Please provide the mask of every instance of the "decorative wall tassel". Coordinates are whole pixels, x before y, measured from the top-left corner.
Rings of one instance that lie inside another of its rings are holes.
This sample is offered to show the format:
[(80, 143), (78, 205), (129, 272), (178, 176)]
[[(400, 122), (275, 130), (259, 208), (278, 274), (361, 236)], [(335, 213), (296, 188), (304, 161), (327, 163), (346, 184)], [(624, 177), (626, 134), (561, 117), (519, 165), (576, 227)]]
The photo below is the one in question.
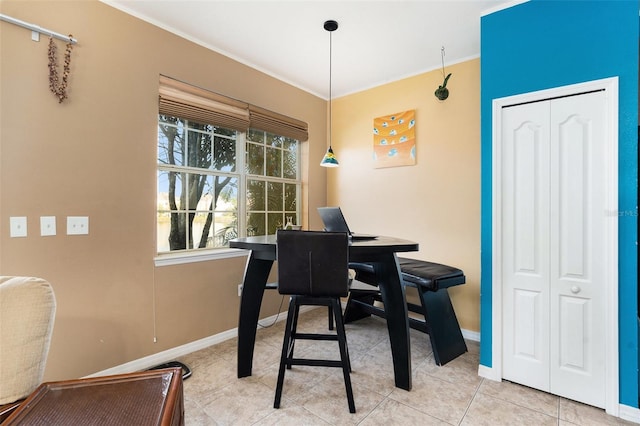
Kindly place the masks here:
[(49, 37), (48, 56), (49, 61), (48, 65), (49, 69), (49, 85), (51, 92), (55, 94), (58, 98), (60, 104), (68, 97), (66, 91), (68, 83), (68, 79), (70, 72), (70, 68), (72, 44), (72, 36), (70, 33), (68, 42), (66, 45), (66, 49), (64, 59), (63, 77), (61, 83), (59, 81), (56, 55), (57, 49), (52, 36)]

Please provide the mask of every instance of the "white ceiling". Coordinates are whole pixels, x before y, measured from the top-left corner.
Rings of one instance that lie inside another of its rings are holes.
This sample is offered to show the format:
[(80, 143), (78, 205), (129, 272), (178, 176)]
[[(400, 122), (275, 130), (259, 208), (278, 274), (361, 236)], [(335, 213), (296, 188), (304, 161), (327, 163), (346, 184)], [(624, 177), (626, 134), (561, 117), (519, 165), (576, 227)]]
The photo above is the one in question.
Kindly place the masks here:
[(442, 46), (445, 66), (480, 56), (480, 18), (482, 14), (514, 3), (513, 0), (398, 0), (374, 1), (354, 0), (348, 1), (262, 0), (103, 0), (103, 2), (293, 85), (325, 99), (329, 99), (329, 55), (330, 33), (322, 28), (325, 21), (331, 19), (336, 20), (340, 26), (332, 35), (332, 52), (331, 91), (334, 98), (428, 71), (442, 68)]

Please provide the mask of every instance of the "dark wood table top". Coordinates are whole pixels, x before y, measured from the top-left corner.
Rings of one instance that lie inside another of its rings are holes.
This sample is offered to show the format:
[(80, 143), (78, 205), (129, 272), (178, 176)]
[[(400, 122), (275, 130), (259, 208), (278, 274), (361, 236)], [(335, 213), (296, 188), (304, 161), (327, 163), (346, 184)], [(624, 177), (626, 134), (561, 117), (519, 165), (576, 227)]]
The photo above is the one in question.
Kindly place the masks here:
[[(402, 252), (417, 251), (419, 247), (418, 243), (411, 241), (393, 237), (384, 236), (380, 236), (374, 239), (360, 240), (350, 240), (349, 247), (350, 257), (354, 256), (367, 255), (392, 252)], [(275, 261), (276, 244), (277, 240), (275, 235), (269, 235), (265, 236), (260, 236), (237, 238), (230, 241), (230, 247), (272, 253)]]

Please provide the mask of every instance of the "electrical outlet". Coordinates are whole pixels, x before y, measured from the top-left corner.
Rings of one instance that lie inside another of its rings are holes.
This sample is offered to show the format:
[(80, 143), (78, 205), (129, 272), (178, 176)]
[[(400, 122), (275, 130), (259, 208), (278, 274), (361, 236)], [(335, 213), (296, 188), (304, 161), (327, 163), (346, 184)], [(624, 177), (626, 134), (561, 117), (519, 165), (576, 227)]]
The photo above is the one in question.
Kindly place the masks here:
[(239, 284), (238, 287), (238, 295), (239, 297), (242, 296), (243, 284)]
[(89, 221), (88, 217), (68, 216), (67, 219), (67, 235), (85, 235), (89, 234)]

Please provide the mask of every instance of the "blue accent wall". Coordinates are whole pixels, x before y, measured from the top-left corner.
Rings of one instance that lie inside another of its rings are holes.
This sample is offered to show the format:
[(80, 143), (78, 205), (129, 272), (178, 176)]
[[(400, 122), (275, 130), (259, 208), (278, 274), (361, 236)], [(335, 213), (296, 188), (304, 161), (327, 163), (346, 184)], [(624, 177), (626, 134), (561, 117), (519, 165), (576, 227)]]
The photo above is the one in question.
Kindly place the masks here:
[(615, 76), (619, 77), (619, 309), (620, 404), (638, 408), (639, 365), (638, 338), (638, 223), (638, 71), (639, 0), (598, 1), (546, 0), (533, 0), (481, 17), (481, 153), (482, 171), (481, 194), (481, 365), (492, 367), (492, 273), (492, 168), (492, 99)]

